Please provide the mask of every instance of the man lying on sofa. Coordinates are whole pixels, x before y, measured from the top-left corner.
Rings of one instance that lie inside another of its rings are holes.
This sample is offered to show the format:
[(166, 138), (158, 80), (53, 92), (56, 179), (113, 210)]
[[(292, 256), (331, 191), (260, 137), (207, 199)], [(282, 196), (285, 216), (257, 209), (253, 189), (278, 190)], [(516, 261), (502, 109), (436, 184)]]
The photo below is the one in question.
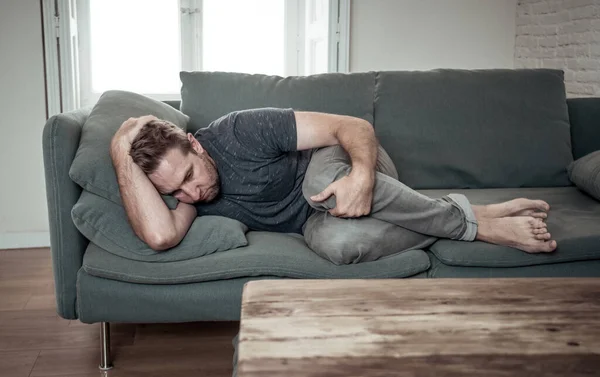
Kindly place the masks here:
[[(467, 241), (477, 240), (516, 248), (531, 253), (554, 251), (557, 247), (544, 222), (550, 205), (541, 200), (517, 199), (502, 203), (483, 206), (471, 205), (465, 195), (451, 194), (440, 199), (429, 198), (400, 183), (393, 163), (385, 151), (378, 145), (373, 128), (367, 121), (354, 117), (312, 112), (300, 112), (287, 109), (266, 108), (234, 112), (220, 118), (193, 135), (150, 115), (125, 121), (112, 140), (111, 153), (126, 211), (135, 233), (154, 250), (165, 250), (175, 246), (182, 240), (195, 218), (204, 215), (219, 215), (239, 220), (253, 230), (304, 234), (309, 246), (326, 258), (330, 238), (349, 238), (363, 245), (375, 242), (376, 228), (385, 226), (400, 227), (406, 234), (394, 252), (427, 246), (439, 238)], [(171, 211), (159, 194), (171, 194), (181, 202)]]

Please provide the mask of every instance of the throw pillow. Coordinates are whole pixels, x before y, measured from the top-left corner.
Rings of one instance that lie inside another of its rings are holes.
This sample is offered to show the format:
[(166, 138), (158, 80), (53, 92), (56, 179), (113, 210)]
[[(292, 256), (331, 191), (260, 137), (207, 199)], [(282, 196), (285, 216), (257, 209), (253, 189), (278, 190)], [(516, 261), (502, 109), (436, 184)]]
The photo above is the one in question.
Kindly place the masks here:
[(570, 180), (580, 189), (600, 201), (600, 150), (582, 157), (570, 164), (568, 170)]
[[(150, 114), (173, 123), (179, 127), (185, 130), (187, 125), (188, 117), (179, 111), (164, 103), (139, 94), (123, 91), (107, 91), (100, 97), (83, 126), (79, 147), (77, 151), (69, 172), (71, 179), (86, 190), (119, 204), (122, 204), (117, 181), (109, 151), (112, 137), (124, 121), (131, 117), (137, 117)], [(171, 210), (176, 207), (177, 202), (175, 198), (162, 196)]]
[(237, 248), (248, 244), (245, 234), (248, 229), (245, 225), (236, 220), (218, 216), (205, 216), (196, 218), (186, 235), (179, 245), (166, 251), (154, 251), (149, 246), (136, 236), (128, 221), (123, 207), (90, 192), (83, 191), (80, 198), (73, 208), (71, 214), (75, 225), (82, 234), (92, 242), (107, 251), (118, 256), (134, 260), (150, 262), (167, 262), (191, 259), (221, 251)]

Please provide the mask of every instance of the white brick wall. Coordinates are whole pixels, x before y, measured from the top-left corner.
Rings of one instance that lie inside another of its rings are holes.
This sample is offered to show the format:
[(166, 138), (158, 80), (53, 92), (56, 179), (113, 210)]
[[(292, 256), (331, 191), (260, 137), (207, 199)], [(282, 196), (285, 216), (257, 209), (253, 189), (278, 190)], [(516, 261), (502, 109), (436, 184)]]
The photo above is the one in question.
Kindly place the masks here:
[(565, 70), (566, 94), (571, 97), (600, 96), (600, 0), (519, 0), (517, 4), (515, 52), (515, 68), (553, 68)]

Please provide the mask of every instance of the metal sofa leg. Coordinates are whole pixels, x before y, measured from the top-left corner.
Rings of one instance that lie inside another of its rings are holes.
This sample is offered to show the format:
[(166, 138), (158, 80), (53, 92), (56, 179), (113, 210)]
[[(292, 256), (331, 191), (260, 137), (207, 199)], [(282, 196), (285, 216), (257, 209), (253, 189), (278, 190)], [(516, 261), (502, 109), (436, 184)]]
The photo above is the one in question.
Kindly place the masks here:
[(101, 322), (100, 326), (101, 354), (99, 369), (104, 371), (112, 369), (113, 366), (112, 363), (110, 351), (110, 324), (107, 322)]

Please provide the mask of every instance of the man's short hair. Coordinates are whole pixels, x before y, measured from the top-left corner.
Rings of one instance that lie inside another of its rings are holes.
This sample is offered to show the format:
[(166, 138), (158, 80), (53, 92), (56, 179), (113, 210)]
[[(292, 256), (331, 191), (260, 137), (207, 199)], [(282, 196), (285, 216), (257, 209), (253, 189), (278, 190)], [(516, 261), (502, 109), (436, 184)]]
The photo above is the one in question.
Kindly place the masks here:
[(171, 148), (179, 148), (184, 155), (194, 151), (191, 144), (187, 138), (186, 133), (172, 123), (164, 120), (153, 120), (144, 125), (139, 132), (132, 143), (130, 151), (130, 155), (135, 163), (148, 175), (153, 173), (157, 168), (161, 160)]

